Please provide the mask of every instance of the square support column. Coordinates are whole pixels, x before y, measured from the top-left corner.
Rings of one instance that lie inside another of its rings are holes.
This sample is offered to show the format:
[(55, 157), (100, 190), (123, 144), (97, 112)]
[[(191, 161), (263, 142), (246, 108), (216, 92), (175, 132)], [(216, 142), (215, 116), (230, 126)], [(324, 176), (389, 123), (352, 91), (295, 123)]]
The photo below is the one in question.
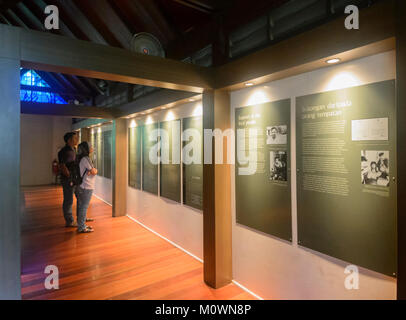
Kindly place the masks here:
[(8, 41), (2, 42), (4, 35), (0, 28), (0, 44), (5, 47), (0, 48), (0, 146), (0, 215), (0, 300), (10, 299), (15, 300), (21, 299), (21, 273), (20, 256), (21, 252), (20, 245), (20, 94), (19, 90), (20, 84), (20, 61), (15, 59), (8, 58), (4, 58), (4, 49), (10, 49)]
[(113, 190), (113, 217), (118, 217), (127, 215), (127, 187), (128, 183), (127, 164), (128, 166), (127, 157), (127, 123), (126, 119), (118, 119), (113, 122), (114, 143), (113, 144)]
[(406, 168), (403, 163), (406, 163), (406, 73), (406, 21), (405, 17), (406, 9), (406, 1), (402, 0), (397, 0), (397, 6), (396, 10), (397, 20), (397, 50), (396, 54), (397, 64), (397, 149), (398, 177), (398, 193), (397, 197), (398, 227), (398, 271), (397, 298), (400, 300), (406, 300)]
[[(211, 138), (212, 144), (212, 158), (211, 164), (204, 164), (203, 175), (203, 216), (204, 255), (204, 279), (207, 284), (214, 288), (220, 288), (230, 283), (232, 279), (232, 239), (231, 232), (232, 228), (231, 219), (231, 165), (224, 162), (223, 164), (215, 164), (216, 153), (215, 146), (215, 139)], [(230, 100), (229, 93), (225, 91), (214, 90), (203, 93), (203, 127), (206, 135), (208, 130), (221, 129), (223, 132), (231, 128), (230, 117)], [(227, 154), (227, 143), (223, 140), (223, 155)], [(205, 136), (204, 149), (205, 154), (207, 151), (207, 141)]]

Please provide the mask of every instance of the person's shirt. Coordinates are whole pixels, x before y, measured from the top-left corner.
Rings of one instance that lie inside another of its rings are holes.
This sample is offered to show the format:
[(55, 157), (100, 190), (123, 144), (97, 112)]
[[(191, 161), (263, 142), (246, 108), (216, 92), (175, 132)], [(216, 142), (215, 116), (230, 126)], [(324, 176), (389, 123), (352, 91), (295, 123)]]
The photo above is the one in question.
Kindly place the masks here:
[(58, 159), (60, 163), (64, 163), (68, 168), (72, 166), (75, 162), (76, 158), (76, 153), (75, 149), (68, 145), (64, 145), (66, 146), (62, 148), (58, 154)]
[[(76, 150), (68, 145), (65, 145), (58, 153), (58, 159), (59, 163), (61, 163), (65, 164), (68, 170), (72, 171), (74, 164), (75, 166), (76, 156)], [(61, 175), (61, 179), (65, 180), (69, 178), (62, 174)]]
[(95, 189), (95, 177), (97, 176), (87, 174), (94, 168), (89, 157), (83, 157), (79, 163), (80, 173), (83, 178), (82, 183), (80, 186), (82, 189), (93, 190)]

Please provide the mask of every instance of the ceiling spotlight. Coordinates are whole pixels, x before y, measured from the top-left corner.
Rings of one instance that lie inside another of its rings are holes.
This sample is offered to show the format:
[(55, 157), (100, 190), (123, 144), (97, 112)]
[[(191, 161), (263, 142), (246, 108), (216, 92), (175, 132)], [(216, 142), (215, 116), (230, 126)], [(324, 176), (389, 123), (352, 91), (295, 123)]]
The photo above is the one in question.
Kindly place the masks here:
[(325, 62), (328, 64), (335, 64), (340, 62), (342, 60), (338, 58), (332, 58), (334, 59), (330, 59)]
[(245, 83), (245, 86), (249, 87), (255, 85), (251, 82), (247, 82), (249, 83)]

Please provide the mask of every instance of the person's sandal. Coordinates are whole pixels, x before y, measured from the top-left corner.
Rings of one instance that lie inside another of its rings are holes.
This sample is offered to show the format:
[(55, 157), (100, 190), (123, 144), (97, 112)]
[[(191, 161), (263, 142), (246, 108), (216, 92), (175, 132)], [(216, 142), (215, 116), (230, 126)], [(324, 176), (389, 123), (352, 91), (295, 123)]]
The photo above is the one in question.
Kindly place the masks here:
[(83, 230), (77, 232), (80, 233), (90, 233), (94, 232), (94, 229), (90, 227), (87, 227)]
[(72, 222), (74, 223), (66, 224), (65, 227), (68, 228), (74, 228), (78, 226), (76, 222)]

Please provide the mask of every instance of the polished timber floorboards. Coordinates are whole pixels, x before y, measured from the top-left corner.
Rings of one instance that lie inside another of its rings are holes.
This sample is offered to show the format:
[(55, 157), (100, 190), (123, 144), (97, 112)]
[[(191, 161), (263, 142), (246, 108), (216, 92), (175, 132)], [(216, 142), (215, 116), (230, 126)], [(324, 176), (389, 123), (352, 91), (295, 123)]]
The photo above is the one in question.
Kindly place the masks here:
[[(219, 299), (253, 299), (253, 297), (233, 284), (217, 290), (212, 289), (204, 284), (202, 264), (172, 245), (132, 221), (128, 217), (112, 218), (110, 206), (93, 197), (88, 216), (94, 218), (95, 222), (89, 224), (95, 227), (94, 234), (77, 234), (75, 229), (65, 229), (61, 211), (62, 191), (60, 187), (46, 187), (24, 188), (22, 195), (23, 214), (22, 221), (22, 299), (122, 299), (153, 300), (200, 299), (204, 300)], [(44, 271), (47, 265), (56, 265), (59, 269), (59, 290), (45, 290), (44, 282), (47, 275)]]

